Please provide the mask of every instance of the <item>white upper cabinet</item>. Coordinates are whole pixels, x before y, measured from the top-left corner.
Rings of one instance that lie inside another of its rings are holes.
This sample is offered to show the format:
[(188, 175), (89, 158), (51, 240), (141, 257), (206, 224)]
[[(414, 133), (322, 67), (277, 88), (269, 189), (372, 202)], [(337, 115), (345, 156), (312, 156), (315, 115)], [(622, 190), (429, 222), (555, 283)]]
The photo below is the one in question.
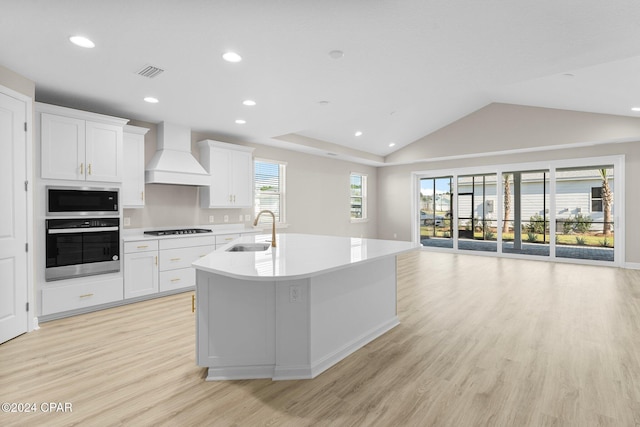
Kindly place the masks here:
[(124, 126), (123, 143), (123, 163), (122, 204), (124, 208), (142, 208), (145, 204), (145, 135), (149, 129), (129, 125)]
[(128, 120), (60, 107), (37, 103), (36, 110), (40, 115), (41, 167), (41, 174), (43, 179), (55, 179), (85, 181), (112, 182), (121, 182), (123, 173), (123, 132), (122, 128)]
[(41, 117), (42, 178), (74, 180), (84, 179), (85, 173), (84, 169), (85, 155), (85, 121), (77, 119), (43, 113)]
[(253, 206), (253, 148), (209, 140), (198, 141), (200, 152), (200, 162), (211, 176), (211, 185), (207, 187), (200, 187), (201, 208), (244, 208)]

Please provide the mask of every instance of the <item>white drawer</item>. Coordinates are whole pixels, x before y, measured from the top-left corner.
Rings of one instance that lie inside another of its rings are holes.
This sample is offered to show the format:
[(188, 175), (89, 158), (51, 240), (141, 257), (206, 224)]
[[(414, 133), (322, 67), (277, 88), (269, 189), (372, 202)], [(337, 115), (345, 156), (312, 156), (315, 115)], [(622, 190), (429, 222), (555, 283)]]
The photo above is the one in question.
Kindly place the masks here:
[(122, 300), (123, 298), (123, 277), (117, 277), (104, 280), (61, 286), (42, 288), (42, 315), (46, 315), (61, 312)]
[(215, 247), (212, 245), (210, 246), (202, 246), (185, 248), (161, 250), (159, 253), (159, 270), (164, 271), (190, 267), (192, 263), (201, 257), (206, 255), (214, 251)]
[(146, 240), (142, 241), (133, 241), (124, 243), (124, 253), (135, 253), (140, 252), (153, 251), (158, 250), (158, 240)]
[(234, 240), (242, 236), (238, 233), (235, 234), (231, 234), (219, 235), (216, 236), (216, 243), (215, 241), (216, 246), (223, 245), (229, 243)]
[(161, 292), (195, 286), (196, 276), (194, 268), (188, 267), (190, 268), (186, 268), (168, 271), (160, 272), (159, 283), (159, 290)]
[(211, 235), (205, 235), (207, 236), (189, 237), (185, 237), (166, 239), (161, 239), (159, 247), (162, 250), (167, 249), (182, 248), (198, 246), (211, 246), (215, 245), (215, 236)]

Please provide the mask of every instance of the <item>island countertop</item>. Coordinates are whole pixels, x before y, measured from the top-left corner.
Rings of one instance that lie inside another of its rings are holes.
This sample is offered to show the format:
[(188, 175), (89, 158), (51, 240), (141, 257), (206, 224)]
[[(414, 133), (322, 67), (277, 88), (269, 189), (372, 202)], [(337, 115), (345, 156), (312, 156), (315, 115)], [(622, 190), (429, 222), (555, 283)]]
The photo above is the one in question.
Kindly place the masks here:
[(230, 252), (226, 250), (237, 244), (270, 242), (271, 234), (254, 235), (242, 237), (201, 258), (191, 265), (197, 269), (233, 278), (258, 281), (302, 279), (377, 259), (396, 255), (417, 249), (420, 244), (411, 242), (319, 235), (286, 233), (277, 235), (276, 247), (270, 246), (266, 251), (248, 252)]

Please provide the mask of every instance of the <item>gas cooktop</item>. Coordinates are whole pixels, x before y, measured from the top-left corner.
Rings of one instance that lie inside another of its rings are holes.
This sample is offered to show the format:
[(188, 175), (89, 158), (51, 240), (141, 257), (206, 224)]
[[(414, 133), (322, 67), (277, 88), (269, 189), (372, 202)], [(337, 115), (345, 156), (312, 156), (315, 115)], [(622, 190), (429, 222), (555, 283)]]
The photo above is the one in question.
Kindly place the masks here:
[(212, 231), (211, 229), (189, 228), (187, 229), (160, 230), (146, 231), (145, 230), (144, 234), (159, 236), (173, 235), (190, 234), (211, 233)]

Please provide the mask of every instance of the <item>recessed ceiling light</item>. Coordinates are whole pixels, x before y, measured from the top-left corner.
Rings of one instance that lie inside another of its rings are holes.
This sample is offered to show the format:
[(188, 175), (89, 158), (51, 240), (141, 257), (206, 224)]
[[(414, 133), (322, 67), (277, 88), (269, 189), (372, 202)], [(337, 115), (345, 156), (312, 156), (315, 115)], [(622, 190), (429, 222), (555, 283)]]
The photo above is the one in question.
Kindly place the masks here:
[(227, 52), (223, 54), (223, 59), (229, 62), (234, 62), (232, 63), (239, 62), (242, 60), (242, 57), (238, 54), (234, 52)]
[(145, 102), (152, 103), (157, 103), (160, 101), (157, 98), (153, 97), (145, 97), (144, 100)]
[(243, 100), (243, 105), (248, 106), (255, 106), (256, 104), (257, 103), (253, 100), (245, 100), (244, 102)]
[(640, 107), (635, 107), (631, 108), (631, 110), (636, 112), (640, 112)]
[(344, 56), (344, 52), (340, 50), (333, 50), (329, 52), (329, 56), (333, 59), (339, 59), (343, 57)]
[(324, 100), (323, 101), (319, 101), (318, 104), (324, 106), (328, 105), (331, 102)]
[(94, 42), (87, 38), (82, 36), (71, 36), (69, 39), (72, 43), (78, 46), (86, 48), (94, 48), (95, 46)]
[(389, 147), (394, 147), (396, 144), (393, 142), (392, 141), (389, 145)]
[(361, 131), (356, 131), (355, 134), (356, 137), (358, 137), (362, 135), (364, 133)]
[(237, 124), (246, 124), (246, 121), (242, 119), (236, 119), (235, 122)]

